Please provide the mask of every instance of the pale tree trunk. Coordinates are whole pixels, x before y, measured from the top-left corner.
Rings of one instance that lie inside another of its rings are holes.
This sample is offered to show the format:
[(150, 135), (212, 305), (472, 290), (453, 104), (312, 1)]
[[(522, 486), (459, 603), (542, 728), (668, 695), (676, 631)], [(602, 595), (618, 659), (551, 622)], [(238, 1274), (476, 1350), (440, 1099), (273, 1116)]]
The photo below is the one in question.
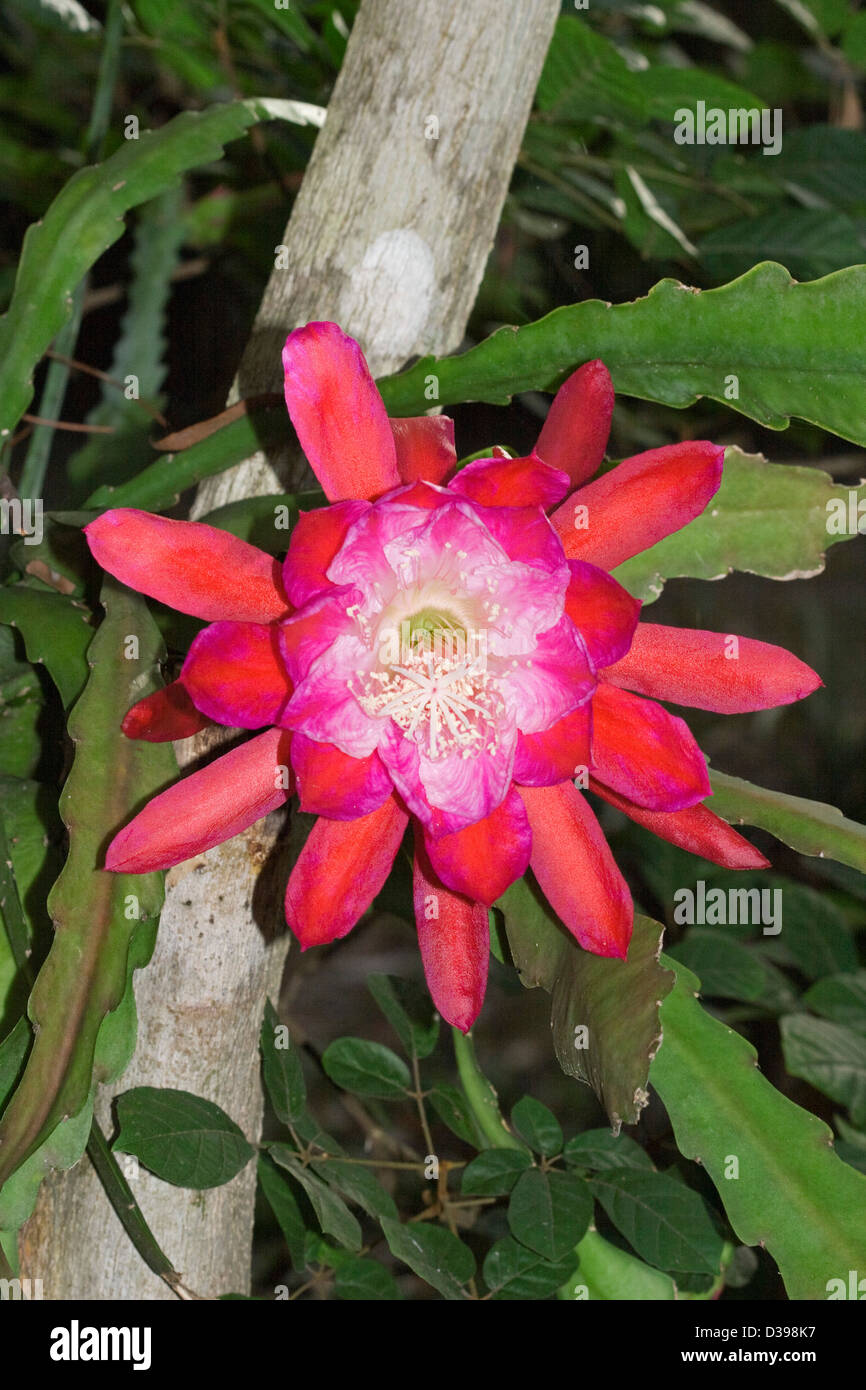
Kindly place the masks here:
[[(273, 271), (233, 388), (233, 398), (281, 388), (280, 350), (288, 330), (312, 319), (331, 319), (360, 340), (375, 375), (394, 370), (414, 353), (449, 351), (459, 344), (490, 248), (557, 13), (559, 0), (524, 0), (513, 6), (487, 0), (363, 0), (336, 86), (284, 238), (286, 268)], [(136, 980), (140, 1043), (118, 1091), (141, 1085), (186, 1089), (219, 1102), (253, 1140), (260, 1132), (262, 1110), (257, 1043), (264, 996), (278, 994), (287, 944), (281, 916), (286, 863), (278, 814), (228, 843), (171, 871), (154, 960)], [(45, 1183), (36, 1212), (22, 1236), (22, 1274), (42, 1277), (46, 1297), (124, 1300), (174, 1297), (136, 1255), (86, 1161)], [(249, 1289), (255, 1170), (251, 1164), (233, 1183), (201, 1194), (174, 1188), (142, 1172), (130, 1182), (156, 1237), (188, 1286), (205, 1296)], [(290, 461), (256, 456), (199, 488), (193, 516), (236, 498), (284, 490)], [(214, 745), (212, 734), (177, 747), (185, 765)], [(111, 1129), (110, 1094), (97, 1107), (104, 1125)]]

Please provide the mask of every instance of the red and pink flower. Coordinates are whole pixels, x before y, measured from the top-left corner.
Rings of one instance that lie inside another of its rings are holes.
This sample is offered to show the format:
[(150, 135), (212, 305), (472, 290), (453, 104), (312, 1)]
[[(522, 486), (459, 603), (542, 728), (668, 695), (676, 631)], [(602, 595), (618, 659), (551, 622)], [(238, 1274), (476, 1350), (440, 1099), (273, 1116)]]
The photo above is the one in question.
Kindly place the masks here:
[(416, 921), (427, 982), (442, 1017), (466, 1030), (482, 1007), (488, 962), (488, 908), (530, 865), (552, 907), (585, 950), (625, 958), (634, 915), (630, 894), (589, 805), (573, 782), (583, 772), (594, 792), (667, 840), (730, 868), (762, 867), (768, 861), (703, 803), (711, 794), (705, 761), (686, 724), (655, 700), (727, 712), (761, 709), (803, 698), (821, 683), (813, 671), (781, 648), (742, 638), (731, 661), (725, 635), (638, 623), (640, 606), (607, 571), (699, 516), (721, 483), (723, 450), (700, 440), (633, 456), (590, 483), (604, 455), (614, 399), (609, 374), (599, 361), (580, 367), (559, 390), (531, 456), (480, 459), (456, 471), (452, 421), (444, 417), (390, 420), (357, 344), (332, 323), (313, 323), (290, 334), (283, 353), (288, 413), (330, 504), (300, 516), (284, 564), (221, 530), (126, 509), (110, 510), (86, 528), (99, 564), (127, 585), (211, 624), (196, 636), (178, 681), (135, 705), (123, 723), (129, 737), (163, 740), (184, 737), (212, 722), (260, 733), (158, 796), (115, 837), (105, 861), (109, 869), (134, 873), (168, 867), (224, 841), (298, 793), (301, 808), (319, 815), (287, 884), (286, 919), (304, 948), (344, 937), (380, 891), (412, 820)]

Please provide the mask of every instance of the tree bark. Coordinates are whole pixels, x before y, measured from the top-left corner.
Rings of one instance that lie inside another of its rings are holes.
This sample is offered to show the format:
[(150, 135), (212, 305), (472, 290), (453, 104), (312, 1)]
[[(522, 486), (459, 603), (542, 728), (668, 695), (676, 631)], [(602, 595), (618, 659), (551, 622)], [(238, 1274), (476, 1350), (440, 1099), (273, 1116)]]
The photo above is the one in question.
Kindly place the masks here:
[[(281, 389), (281, 347), (290, 328), (313, 319), (332, 319), (360, 340), (376, 376), (395, 369), (414, 353), (450, 351), (459, 344), (493, 239), (559, 5), (557, 0), (527, 0), (507, 8), (496, 0), (363, 0), (332, 97), (287, 229), (272, 274), (230, 398)], [(155, 957), (136, 982), (140, 1043), (118, 1091), (142, 1085), (187, 1089), (218, 1102), (254, 1141), (260, 1132), (262, 1110), (257, 1043), (264, 996), (278, 994), (287, 945), (281, 914), (286, 859), (277, 814), (234, 840), (170, 871)], [(45, 1182), (35, 1214), (22, 1234), (22, 1274), (43, 1278), (45, 1297), (124, 1300), (172, 1298), (170, 1289), (148, 1270), (124, 1234), (87, 1161)], [(251, 1165), (231, 1183), (201, 1194), (171, 1187), (144, 1172), (130, 1183), (160, 1244), (190, 1288), (207, 1297), (249, 1288), (255, 1168)], [(298, 462), (259, 454), (199, 487), (192, 516), (234, 499), (282, 490), (299, 478)], [(177, 747), (183, 765), (206, 754), (222, 736), (208, 733)], [(101, 1095), (97, 1112), (110, 1130), (111, 1094)]]

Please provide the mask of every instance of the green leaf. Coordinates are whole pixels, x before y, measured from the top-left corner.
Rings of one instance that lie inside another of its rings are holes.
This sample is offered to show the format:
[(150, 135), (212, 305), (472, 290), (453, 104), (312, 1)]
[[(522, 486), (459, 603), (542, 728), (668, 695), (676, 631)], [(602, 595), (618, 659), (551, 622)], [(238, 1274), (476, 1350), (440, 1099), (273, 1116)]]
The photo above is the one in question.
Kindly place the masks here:
[(116, 1100), (119, 1134), (112, 1147), (116, 1151), (135, 1155), (146, 1168), (165, 1181), (177, 1186), (199, 1190), (221, 1186), (234, 1178), (254, 1155), (254, 1150), (237, 1124), (215, 1103), (186, 1091), (139, 1086), (122, 1094)]
[(711, 769), (710, 776), (714, 796), (708, 804), (714, 812), (733, 825), (747, 824), (760, 827), (800, 853), (836, 860), (866, 873), (866, 827), (845, 818), (839, 810), (827, 804), (788, 795), (761, 787)]
[(418, 1222), (403, 1224), (386, 1218), (381, 1225), (391, 1252), (450, 1302), (468, 1297), (464, 1286), (475, 1272), (475, 1258), (468, 1246), (444, 1227)]
[(11, 431), (31, 400), (33, 370), (66, 320), (72, 292), (99, 256), (123, 234), (125, 213), (170, 188), (186, 170), (218, 160), (224, 144), (242, 135), (249, 127), (262, 120), (278, 118), (304, 123), (321, 121), (321, 109), (294, 102), (252, 98), (193, 112), (184, 112), (156, 131), (144, 132), (136, 141), (128, 141), (101, 165), (81, 169), (69, 179), (42, 218), (30, 227), (25, 237), (10, 309), (0, 324), (0, 431)]
[(400, 1039), (407, 1053), (421, 1059), (426, 1058), (435, 1048), (439, 1031), (439, 1019), (433, 1009), (428, 992), (413, 982), (384, 974), (373, 973), (367, 976), (367, 986), (374, 999)]
[(631, 1138), (622, 1134), (615, 1136), (608, 1129), (593, 1129), (576, 1136), (567, 1143), (563, 1151), (565, 1162), (573, 1166), (595, 1170), (604, 1170), (624, 1168), (643, 1170), (652, 1169), (652, 1162), (644, 1149)]
[(562, 1300), (613, 1301), (673, 1301), (677, 1296), (677, 1287), (670, 1276), (636, 1258), (633, 1254), (606, 1241), (594, 1230), (589, 1230), (583, 1238), (576, 1250), (578, 1264), (558, 1294)]
[(687, 1186), (664, 1173), (622, 1169), (604, 1173), (591, 1180), (592, 1192), (601, 1203), (613, 1223), (641, 1258), (657, 1268), (673, 1272), (718, 1273), (723, 1243), (700, 1196)]
[(348, 1199), (355, 1202), (373, 1218), (378, 1219), (385, 1217), (397, 1219), (398, 1213), (393, 1199), (377, 1179), (369, 1168), (354, 1163), (349, 1159), (341, 1161), (330, 1158), (326, 1160), (312, 1160), (309, 1166), (324, 1180)]
[(821, 207), (862, 207), (866, 201), (866, 135), (863, 131), (818, 125), (809, 125), (799, 129), (786, 130), (781, 153), (765, 162), (770, 166), (769, 171), (783, 188), (792, 190), (802, 202)]
[(203, 516), (201, 520), (207, 524), (229, 532), (275, 556), (288, 550), (291, 529), (297, 520), (299, 509), (307, 511), (326, 503), (326, 498), (320, 490), (295, 494), (277, 494), (248, 498), (219, 507)]
[[(645, 298), (615, 307), (595, 300), (559, 308), (541, 320), (519, 328), (505, 327), (462, 355), (445, 358), (424, 357), (408, 370), (379, 382), (390, 415), (411, 415), (424, 408), (426, 378), (437, 377), (439, 406), (474, 400), (503, 404), (520, 391), (554, 389), (580, 362), (599, 357), (609, 366), (617, 392), (677, 407), (692, 405), (701, 395), (727, 404), (769, 428), (784, 429), (794, 415), (862, 445), (866, 441), (866, 350), (860, 328), (866, 306), (866, 268), (854, 266), (809, 283), (798, 283), (776, 262), (762, 262), (743, 276), (717, 289), (699, 291), (668, 278), (658, 283)], [(739, 398), (727, 400), (726, 380), (732, 373), (738, 377)]]
[(520, 1174), (533, 1165), (529, 1154), (515, 1149), (498, 1148), (484, 1150), (464, 1168), (460, 1190), (467, 1195), (504, 1195), (511, 1192)]
[(364, 1301), (400, 1301), (402, 1297), (395, 1279), (391, 1272), (376, 1260), (363, 1258), (354, 1258), (342, 1264), (337, 1270), (335, 1277), (335, 1293), (340, 1300)]
[(474, 1148), (479, 1149), (483, 1148), (483, 1141), (465, 1096), (457, 1087), (445, 1082), (434, 1087), (429, 1094), (429, 1102), (441, 1121), (459, 1138)]
[[(115, 380), (103, 382), (101, 400), (87, 415), (86, 424), (111, 428), (113, 434), (93, 433), (84, 446), (69, 461), (66, 472), (78, 495), (91, 491), (100, 480), (116, 482), (135, 474), (153, 460), (151, 409), (163, 405), (161, 390), (167, 370), (165, 324), (168, 301), (184, 235), (182, 216), (183, 195), (178, 185), (144, 205), (137, 221), (130, 261), (131, 279), (127, 295), (127, 304), (107, 375)], [(125, 387), (131, 374), (135, 377), (136, 397), (128, 400)]]
[(744, 218), (715, 228), (697, 242), (697, 255), (713, 279), (726, 279), (743, 273), (758, 261), (767, 258), (783, 262), (796, 278), (806, 280), (817, 278), (849, 265), (861, 263), (866, 255), (866, 236), (862, 219), (854, 219), (844, 212), (813, 208), (792, 208), (787, 205), (758, 215)]
[(786, 1069), (848, 1108), (855, 1126), (866, 1126), (866, 1038), (843, 1025), (812, 1017), (806, 1014), (795, 1014), (783, 1018), (780, 1024)]
[[(102, 584), (106, 615), (89, 648), (90, 678), (70, 717), (68, 730), (75, 744), (75, 758), (61, 797), (61, 815), (69, 830), (69, 855), (47, 903), (56, 928), (53, 944), (37, 978), (28, 1012), (38, 1032), (23, 1077), (0, 1122), (0, 1186), (36, 1150), (66, 1116), (77, 1116), (89, 1104), (93, 1082), (115, 1080), (126, 1067), (135, 1045), (136, 1023), (131, 983), (134, 970), (148, 963), (153, 950), (162, 895), (162, 874), (129, 875), (105, 872), (101, 867), (107, 837), (128, 819), (132, 811), (177, 773), (170, 745), (127, 740), (120, 731), (121, 719), (133, 701), (155, 688), (154, 676), (164, 650), (144, 600), (106, 576)], [(0, 1229), (12, 1226), (35, 1193), (44, 1166), (72, 1154), (71, 1163), (81, 1156), (91, 1127), (88, 1113), (59, 1139), (30, 1165), (20, 1187), (0, 1193)], [(133, 632), (139, 638), (139, 658), (124, 659), (124, 638)]]
[(21, 633), (29, 661), (44, 664), (58, 688), (65, 707), (69, 708), (81, 693), (87, 678), (88, 671), (86, 653), (94, 632), (89, 623), (89, 613), (85, 608), (60, 595), (15, 585), (0, 588), (0, 622), (18, 629)]
[(765, 969), (761, 960), (745, 946), (721, 930), (702, 927), (692, 927), (683, 940), (669, 950), (669, 954), (700, 976), (705, 995), (751, 1001), (760, 998), (765, 985)]
[(282, 1145), (273, 1145), (269, 1151), (271, 1156), (306, 1192), (323, 1232), (332, 1235), (342, 1246), (357, 1252), (362, 1246), (362, 1232), (359, 1222), (340, 1197), (325, 1183), (306, 1169), (293, 1151)]
[[(764, 1245), (778, 1265), (790, 1299), (825, 1299), (828, 1280), (861, 1264), (866, 1241), (866, 1178), (841, 1162), (831, 1148), (832, 1136), (826, 1124), (779, 1093), (756, 1068), (756, 1052), (743, 1038), (704, 1011), (694, 997), (701, 983), (683, 967), (677, 965), (677, 984), (662, 1006), (663, 1043), (652, 1065), (651, 1080), (667, 1109), (681, 1154), (700, 1160), (717, 1188), (736, 1236), (744, 1245)], [(737, 1160), (738, 1177), (733, 1177), (732, 1157)]]
[(641, 125), (648, 117), (647, 102), (639, 87), (637, 78), (615, 46), (606, 38), (573, 16), (561, 16), (558, 20), (537, 89), (536, 102), (541, 111), (559, 120), (595, 122), (599, 120)]
[(32, 1039), (32, 1034), (26, 1019), (21, 1017), (0, 1043), (0, 1115), (13, 1089), (19, 1076)]
[(627, 962), (595, 956), (583, 950), (554, 917), (535, 884), (524, 878), (514, 883), (496, 905), (503, 911), (510, 949), (523, 983), (528, 987), (542, 986), (552, 994), (551, 1022), (556, 1056), (565, 1073), (591, 1084), (617, 1130), (621, 1123), (635, 1123), (646, 1100), (645, 1089), (650, 1060), (658, 1045), (660, 1034), (658, 1003), (673, 985), (673, 978), (658, 965), (661, 927), (637, 915)]
[[(289, 438), (288, 416), (278, 407), (257, 410), (241, 417), (182, 450), (163, 453), (134, 477), (117, 485), (104, 484), (91, 493), (85, 505), (93, 508), (133, 506), (159, 512), (175, 506), (182, 492), (262, 449), (266, 451), (287, 442)], [(243, 513), (231, 504), (225, 519), (234, 523), (239, 516), (254, 511), (259, 529), (268, 542), (264, 547), (267, 551), (288, 549), (288, 531), (275, 526), (275, 507), (285, 505), (294, 514), (298, 499), (290, 495), (277, 498), (271, 503), (258, 498), (254, 505), (245, 502)], [(262, 515), (270, 506), (270, 531), (265, 530)], [(220, 525), (210, 514), (208, 524)], [(233, 523), (222, 528), (234, 531)]]
[(343, 1089), (356, 1094), (387, 1099), (404, 1099), (412, 1084), (410, 1072), (403, 1061), (390, 1049), (381, 1044), (357, 1038), (345, 1037), (332, 1042), (322, 1055), (322, 1064), (326, 1073), (334, 1083)]
[[(798, 968), (810, 980), (836, 972), (855, 971), (858, 963), (857, 950), (843, 913), (828, 895), (806, 885), (774, 875), (766, 875), (764, 880), (781, 893), (781, 931), (779, 935), (763, 937), (760, 945), (764, 952), (780, 963)], [(684, 962), (700, 974), (698, 966)]]
[(260, 1187), (279, 1225), (287, 1244), (292, 1265), (297, 1272), (302, 1272), (306, 1266), (305, 1255), (305, 1239), (307, 1234), (303, 1216), (289, 1181), (277, 1168), (266, 1154), (259, 1154), (257, 1170)]
[(516, 1239), (548, 1260), (554, 1262), (560, 1260), (575, 1246), (585, 1233), (592, 1217), (593, 1206), (591, 1192), (586, 1182), (575, 1173), (555, 1171), (544, 1172), (532, 1167), (519, 1177), (511, 1194), (507, 1212), (509, 1228)]
[(667, 579), (683, 577), (717, 580), (736, 570), (776, 579), (809, 578), (823, 571), (825, 552), (830, 545), (849, 538), (851, 532), (828, 533), (830, 514), (841, 506), (847, 515), (850, 494), (854, 495), (854, 507), (866, 490), (835, 485), (829, 475), (817, 469), (769, 463), (765, 458), (732, 448), (726, 450), (722, 485), (705, 512), (683, 529), (667, 537), (615, 568), (614, 575), (634, 596), (650, 603), (659, 596)]
[(809, 1009), (836, 1023), (844, 1025), (859, 1033), (866, 1032), (866, 969), (849, 974), (834, 974), (819, 980), (803, 995), (802, 1002)]
[(558, 1263), (550, 1263), (509, 1235), (493, 1243), (485, 1258), (482, 1273), (492, 1299), (499, 1301), (533, 1301), (545, 1299), (554, 1293), (573, 1270), (575, 1257), (571, 1253)]
[(277, 1118), (287, 1127), (301, 1117), (306, 1105), (306, 1091), (300, 1059), (285, 1025), (280, 1025), (278, 1017), (270, 1000), (266, 1000), (260, 1039), (265, 1087)]
[(512, 1125), (526, 1142), (535, 1150), (546, 1157), (552, 1157), (560, 1153), (563, 1147), (563, 1134), (560, 1124), (549, 1108), (530, 1096), (525, 1096), (516, 1103), (511, 1112)]

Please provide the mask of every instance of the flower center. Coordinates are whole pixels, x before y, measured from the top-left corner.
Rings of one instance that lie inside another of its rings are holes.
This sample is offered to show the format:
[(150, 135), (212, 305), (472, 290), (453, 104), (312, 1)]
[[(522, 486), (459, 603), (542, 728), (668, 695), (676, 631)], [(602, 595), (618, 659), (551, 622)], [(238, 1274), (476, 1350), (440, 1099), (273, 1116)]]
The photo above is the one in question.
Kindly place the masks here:
[(457, 752), (467, 759), (485, 748), (494, 753), (498, 747), (497, 725), (505, 710), (497, 679), (487, 671), (486, 630), (467, 630), (461, 618), (446, 610), (426, 606), (403, 620), (398, 631), (388, 627), (379, 631), (379, 666), (367, 672), (357, 672), (352, 690), (364, 710), (372, 717), (391, 718), (434, 760)]

